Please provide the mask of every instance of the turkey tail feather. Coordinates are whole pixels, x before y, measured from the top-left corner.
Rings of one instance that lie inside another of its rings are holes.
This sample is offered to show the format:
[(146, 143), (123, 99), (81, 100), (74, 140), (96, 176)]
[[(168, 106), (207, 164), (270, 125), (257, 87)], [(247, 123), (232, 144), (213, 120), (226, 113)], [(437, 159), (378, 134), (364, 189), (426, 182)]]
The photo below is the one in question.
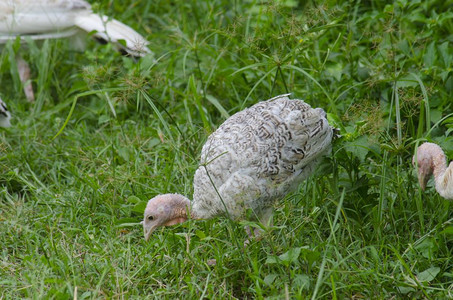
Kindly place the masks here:
[[(85, 31), (90, 32), (95, 31), (94, 36), (103, 40), (114, 43), (118, 47), (128, 53), (129, 55), (137, 57), (142, 57), (151, 52), (146, 46), (150, 43), (143, 38), (140, 34), (128, 26), (114, 19), (92, 13), (92, 14), (77, 16), (74, 24)], [(122, 44), (121, 41), (125, 41)]]

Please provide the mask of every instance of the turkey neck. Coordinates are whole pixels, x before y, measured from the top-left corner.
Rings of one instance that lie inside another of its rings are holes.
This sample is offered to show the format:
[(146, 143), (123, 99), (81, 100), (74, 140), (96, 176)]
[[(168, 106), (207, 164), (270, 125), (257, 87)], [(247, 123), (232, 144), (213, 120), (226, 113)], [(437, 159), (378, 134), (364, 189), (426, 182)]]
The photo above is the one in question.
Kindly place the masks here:
[(447, 167), (446, 157), (444, 153), (441, 149), (435, 149), (435, 150), (432, 157), (433, 157), (433, 174), (437, 182), (445, 172)]
[(187, 198), (181, 195), (178, 195), (176, 207), (175, 207), (173, 215), (174, 215), (174, 218), (179, 218), (190, 219), (188, 218), (195, 219), (200, 219), (197, 215), (195, 211), (193, 209), (193, 201), (191, 201)]

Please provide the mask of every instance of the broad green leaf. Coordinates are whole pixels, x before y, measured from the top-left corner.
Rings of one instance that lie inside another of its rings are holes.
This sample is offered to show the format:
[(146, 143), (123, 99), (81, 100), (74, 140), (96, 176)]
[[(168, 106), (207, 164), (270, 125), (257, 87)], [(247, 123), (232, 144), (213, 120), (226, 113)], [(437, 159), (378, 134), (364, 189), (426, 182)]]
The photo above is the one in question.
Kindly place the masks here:
[(102, 124), (107, 122), (110, 121), (110, 116), (106, 115), (101, 115), (100, 117), (99, 115), (98, 124)]
[(449, 226), (447, 227), (439, 233), (449, 235), (453, 235), (453, 226)]
[(132, 195), (133, 196), (129, 196), (126, 200), (127, 202), (132, 203), (139, 203), (143, 201), (137, 197)]
[(127, 162), (131, 161), (130, 160), (130, 153), (129, 153), (130, 151), (128, 147), (121, 147), (117, 150), (119, 155), (119, 156), (125, 160)]
[(279, 259), (284, 262), (289, 264), (295, 262), (298, 258), (300, 254), (301, 250), (301, 247), (295, 247), (297, 248), (292, 248), (283, 254), (279, 256)]
[(321, 256), (321, 254), (320, 252), (309, 249), (308, 250), (308, 246), (307, 246), (300, 248), (301, 253), (301, 257), (310, 265), (319, 260)]
[(450, 70), (446, 70), (441, 72), (440, 73), (439, 75), (444, 82), (446, 81), (451, 72)]
[(419, 281), (422, 282), (429, 282), (433, 280), (437, 275), (440, 271), (440, 268), (438, 267), (432, 267), (428, 269), (422, 272), (421, 272), (416, 276)]
[(409, 56), (411, 55), (410, 48), (408, 41), (405, 39), (403, 39), (397, 43), (397, 46), (400, 50), (402, 52), (406, 55)]
[(294, 285), (299, 288), (307, 289), (308, 290), (310, 286), (310, 278), (308, 275), (302, 274), (296, 274), (293, 280)]
[(132, 208), (132, 211), (142, 214), (143, 214), (147, 204), (146, 202), (141, 202), (137, 204)]
[(429, 67), (428, 68), (433, 66), (436, 60), (436, 54), (435, 43), (434, 41), (430, 43), (426, 49), (426, 51), (423, 58), (425, 66), (425, 67)]
[(404, 295), (415, 291), (415, 289), (411, 287), (402, 286), (398, 286), (397, 288), (401, 294), (405, 294)]
[(272, 285), (274, 281), (278, 276), (277, 274), (269, 274), (267, 275), (266, 275), (263, 281), (269, 286), (271, 286)]
[(440, 111), (436, 109), (431, 109), (430, 112), (430, 117), (431, 121), (435, 123), (439, 121), (442, 117), (442, 111)]
[(273, 256), (268, 256), (265, 262), (265, 264), (274, 264), (278, 262), (278, 258), (276, 256), (272, 255)]
[(432, 238), (426, 238), (426, 239), (416, 246), (415, 249), (419, 251), (422, 255), (422, 256), (426, 258), (431, 259), (433, 258), (433, 254), (437, 251), (437, 246)]
[(365, 158), (369, 151), (370, 144), (367, 137), (366, 136), (362, 136), (352, 142), (349, 142), (345, 144), (345, 149), (350, 152), (352, 153), (359, 158), (362, 163), (365, 159)]
[(299, 256), (301, 251), (301, 247), (295, 247), (297, 248), (292, 248), (286, 252), (278, 256), (278, 257), (274, 255), (270, 256), (267, 257), (265, 264), (271, 264), (280, 263), (287, 266), (297, 260)]
[(206, 236), (206, 235), (203, 231), (199, 230), (198, 230), (195, 231), (196, 237), (197, 235), (200, 239), (204, 239)]
[(341, 79), (343, 67), (341, 67), (343, 66), (339, 63), (332, 65), (326, 68), (327, 73), (333, 77), (338, 81), (342, 80)]
[(446, 68), (447, 68), (451, 67), (452, 59), (453, 61), (452, 55), (449, 50), (452, 48), (449, 46), (449, 42), (447, 41), (438, 46), (438, 50)]

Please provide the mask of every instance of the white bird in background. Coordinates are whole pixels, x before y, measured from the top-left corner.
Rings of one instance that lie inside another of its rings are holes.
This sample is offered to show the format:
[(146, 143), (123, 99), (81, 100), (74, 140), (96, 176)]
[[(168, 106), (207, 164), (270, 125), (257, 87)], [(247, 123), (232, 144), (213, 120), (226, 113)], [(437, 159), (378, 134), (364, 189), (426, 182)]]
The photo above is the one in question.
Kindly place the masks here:
[[(119, 50), (136, 57), (142, 57), (151, 51), (146, 47), (149, 43), (138, 33), (128, 26), (114, 19), (103, 16), (92, 12), (90, 4), (82, 0), (2, 0), (0, 3), (0, 43), (5, 43), (10, 40), (14, 40), (18, 35), (22, 39), (29, 38), (37, 40), (68, 37), (73, 36), (82, 30), (88, 33), (93, 32), (94, 37), (101, 40), (114, 43)], [(21, 79), (24, 84), (24, 89), (29, 101), (34, 101), (34, 96), (33, 91), (29, 82), (28, 83), (30, 71), (27, 63), (18, 57), (18, 67)]]
[[(296, 188), (304, 180), (312, 174), (324, 154), (330, 151), (333, 134), (333, 129), (328, 123), (325, 112), (320, 108), (314, 109), (301, 100), (290, 100), (286, 94), (261, 102), (230, 117), (210, 136), (201, 151), (201, 163), (194, 176), (194, 192), (192, 201), (179, 194), (169, 194), (159, 195), (149, 200), (145, 210), (143, 225), (145, 238), (147, 241), (157, 227), (177, 224), (185, 221), (189, 218), (196, 219), (207, 219), (222, 215), (238, 220), (246, 218), (247, 211), (251, 212), (253, 217), (266, 226), (270, 224), (274, 203)], [(259, 231), (255, 230), (254, 235), (258, 235)], [(247, 233), (252, 236), (249, 228)]]
[(11, 125), (10, 123), (11, 115), (7, 108), (6, 104), (3, 102), (1, 98), (0, 99), (0, 127), (10, 127)]
[(433, 143), (425, 143), (418, 147), (416, 154), (413, 158), (413, 164), (418, 167), (417, 173), (420, 187), (424, 190), (428, 181), (433, 173), (435, 180), (435, 187), (438, 193), (445, 199), (453, 199), (453, 162), (451, 162), (447, 169), (447, 161), (446, 156), (441, 147)]

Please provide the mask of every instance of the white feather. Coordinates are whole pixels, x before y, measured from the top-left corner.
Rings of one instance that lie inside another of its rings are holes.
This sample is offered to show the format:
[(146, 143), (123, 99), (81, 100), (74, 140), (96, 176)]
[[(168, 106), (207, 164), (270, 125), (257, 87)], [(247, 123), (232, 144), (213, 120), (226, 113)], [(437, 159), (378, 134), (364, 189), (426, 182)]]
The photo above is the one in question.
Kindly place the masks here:
[[(140, 56), (151, 51), (146, 47), (149, 43), (140, 34), (128, 26), (114, 19), (110, 19), (106, 16), (102, 16), (93, 13), (88, 15), (81, 15), (76, 17), (75, 24), (76, 26), (88, 32), (96, 31), (95, 36), (114, 43), (118, 45), (130, 54), (134, 56)], [(124, 40), (126, 44), (125, 47), (118, 41)]]
[[(71, 36), (77, 33), (76, 27), (87, 32), (95, 32), (95, 36), (114, 43), (119, 47), (134, 56), (143, 56), (151, 51), (146, 47), (149, 43), (140, 34), (128, 26), (116, 20), (93, 13), (90, 4), (81, 0), (3, 0), (0, 4), (0, 42), (3, 43), (18, 36), (27, 36), (33, 39), (37, 39), (58, 38)], [(119, 40), (125, 40), (125, 45), (121, 44)]]

